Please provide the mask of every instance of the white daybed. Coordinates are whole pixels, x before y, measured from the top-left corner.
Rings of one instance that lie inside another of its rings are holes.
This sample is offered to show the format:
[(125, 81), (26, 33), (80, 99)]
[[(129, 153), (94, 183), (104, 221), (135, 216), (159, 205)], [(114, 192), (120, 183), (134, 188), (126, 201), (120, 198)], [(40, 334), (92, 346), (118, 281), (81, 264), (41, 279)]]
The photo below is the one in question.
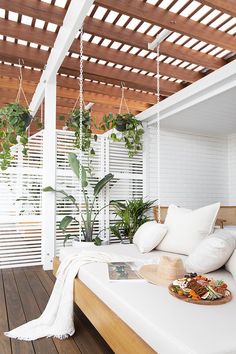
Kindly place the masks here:
[[(107, 264), (96, 263), (83, 266), (80, 271), (79, 276), (80, 283), (85, 285), (95, 295), (142, 339), (147, 346), (146, 349), (140, 349), (139, 353), (133, 351), (133, 354), (144, 354), (148, 353), (171, 354), (236, 354), (236, 284), (231, 274), (224, 269), (211, 273), (212, 277), (226, 280), (233, 295), (233, 300), (227, 304), (215, 306), (204, 306), (185, 303), (171, 296), (166, 288), (143, 282), (110, 282), (108, 278)], [(112, 245), (99, 247), (99, 251), (119, 254), (123, 256), (128, 256), (147, 261), (157, 261), (160, 255), (168, 254), (160, 251), (153, 251), (147, 254), (141, 254), (134, 245), (127, 245), (116, 244)], [(132, 353), (132, 349), (125, 345), (129, 338), (123, 334), (123, 349), (116, 345), (116, 341), (105, 338), (116, 353)], [(75, 254), (79, 250), (75, 248), (70, 247), (61, 249), (60, 260), (69, 254)], [(76, 293), (77, 298), (84, 296), (82, 287), (80, 293)], [(83, 310), (86, 315), (86, 301), (83, 300)], [(96, 314), (98, 310), (94, 307), (95, 315), (103, 317), (103, 313)], [(99, 326), (95, 321), (94, 325), (99, 331)], [(88, 317), (91, 321), (93, 316), (89, 313)], [(56, 261), (54, 269), (59, 265)], [(88, 301), (88, 307), (93, 306)], [(142, 344), (140, 348), (146, 348)], [(115, 329), (119, 332), (119, 328)]]

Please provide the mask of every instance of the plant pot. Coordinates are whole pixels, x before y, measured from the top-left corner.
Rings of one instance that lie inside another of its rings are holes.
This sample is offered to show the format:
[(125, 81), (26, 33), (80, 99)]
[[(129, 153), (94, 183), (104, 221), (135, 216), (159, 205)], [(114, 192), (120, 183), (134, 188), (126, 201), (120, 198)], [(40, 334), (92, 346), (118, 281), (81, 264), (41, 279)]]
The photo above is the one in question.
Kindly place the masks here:
[(32, 119), (32, 115), (31, 117), (30, 113), (26, 112), (21, 115), (21, 119), (24, 121), (25, 125), (25, 130), (30, 124)]
[(87, 250), (92, 249), (96, 247), (98, 247), (92, 242), (90, 242), (80, 241), (76, 239), (73, 239), (72, 242), (72, 246), (76, 248), (77, 248), (82, 251), (83, 250)]
[(121, 244), (128, 245), (126, 244), (131, 244), (129, 239), (127, 238), (125, 238), (121, 240)]
[(116, 120), (115, 126), (117, 131), (118, 131), (122, 132), (126, 130), (127, 123), (126, 119), (118, 118)]

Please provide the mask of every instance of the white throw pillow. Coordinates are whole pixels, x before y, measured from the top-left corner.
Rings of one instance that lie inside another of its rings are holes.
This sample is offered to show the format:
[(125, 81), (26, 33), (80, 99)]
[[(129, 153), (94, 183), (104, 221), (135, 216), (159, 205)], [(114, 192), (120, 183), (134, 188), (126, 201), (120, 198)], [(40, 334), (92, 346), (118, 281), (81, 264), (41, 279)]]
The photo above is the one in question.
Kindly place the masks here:
[(228, 270), (232, 275), (235, 281), (236, 281), (236, 251), (235, 249), (233, 253), (225, 265), (226, 270)]
[(187, 272), (196, 272), (200, 274), (207, 273), (214, 271), (222, 267), (228, 260), (234, 251), (236, 246), (236, 239), (229, 232), (222, 230), (217, 230), (215, 233), (205, 238), (189, 256), (185, 262), (185, 267)]
[(216, 203), (211, 205), (203, 207), (199, 209), (193, 210), (188, 209), (180, 208), (174, 205), (169, 205), (167, 216), (165, 222), (168, 228), (168, 232), (162, 242), (158, 245), (157, 249), (163, 251), (183, 254), (188, 255), (195, 249), (202, 239), (212, 233), (220, 206), (220, 203)]
[(155, 221), (148, 221), (139, 227), (139, 228), (136, 232), (133, 239), (133, 243), (136, 244), (136, 245), (141, 253), (145, 253), (149, 252), (155, 248), (162, 240), (167, 232), (167, 226), (162, 224), (159, 224)]

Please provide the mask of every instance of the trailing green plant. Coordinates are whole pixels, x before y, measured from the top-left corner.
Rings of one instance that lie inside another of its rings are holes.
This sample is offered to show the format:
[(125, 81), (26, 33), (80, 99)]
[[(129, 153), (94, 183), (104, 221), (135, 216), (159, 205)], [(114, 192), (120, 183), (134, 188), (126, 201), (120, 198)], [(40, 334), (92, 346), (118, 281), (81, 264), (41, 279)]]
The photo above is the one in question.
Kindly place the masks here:
[(142, 150), (142, 139), (144, 132), (143, 126), (141, 121), (137, 120), (132, 113), (118, 114), (109, 113), (109, 114), (103, 116), (102, 122), (99, 126), (99, 129), (105, 131), (116, 128), (115, 129), (120, 133), (116, 133), (114, 130), (109, 137), (115, 142), (124, 142), (126, 147), (128, 151), (128, 156), (131, 158), (137, 154), (138, 152)]
[[(65, 199), (69, 201), (74, 205), (78, 212), (81, 216), (81, 223), (76, 217), (68, 215), (64, 217), (61, 221), (59, 225), (59, 229), (65, 233), (70, 224), (74, 221), (78, 225), (82, 232), (83, 237), (85, 242), (93, 242), (97, 245), (101, 245), (101, 240), (98, 236), (94, 238), (94, 233), (95, 223), (99, 214), (106, 206), (99, 209), (97, 203), (97, 199), (105, 186), (112, 180), (114, 176), (110, 173), (106, 175), (100, 180), (97, 183), (93, 188), (93, 195), (91, 199), (88, 194), (89, 181), (87, 175), (86, 169), (82, 166), (74, 153), (69, 153), (68, 158), (70, 166), (72, 170), (78, 179), (81, 186), (83, 197), (83, 205), (85, 205), (85, 215), (83, 215), (80, 209), (80, 206), (76, 199), (73, 195), (70, 195), (63, 190), (56, 190), (51, 187), (47, 187), (42, 190), (45, 192), (56, 192), (62, 195)], [(69, 234), (65, 234), (64, 243), (71, 238), (75, 238), (74, 235)], [(80, 237), (76, 237), (78, 239)]]
[(149, 216), (147, 214), (154, 205), (156, 200), (148, 201), (141, 199), (131, 199), (133, 200), (128, 200), (124, 202), (116, 201), (112, 201), (111, 204), (114, 208), (115, 217), (119, 219), (115, 221), (115, 224), (110, 227), (110, 229), (114, 235), (116, 237), (122, 241), (128, 239), (131, 244), (133, 241), (133, 237), (135, 233), (141, 225), (150, 220)]
[[(30, 123), (32, 118), (28, 109), (22, 106), (21, 104), (14, 102), (6, 105), (0, 109), (0, 159), (1, 161), (0, 166), (1, 170), (6, 170), (9, 166), (11, 162), (14, 158), (11, 153), (11, 147), (19, 142), (23, 147), (22, 153), (26, 156), (27, 154), (27, 150), (26, 146), (28, 142), (27, 128)], [(19, 139), (16, 138), (19, 137)]]
[(74, 144), (76, 148), (81, 149), (83, 151), (88, 153), (88, 155), (95, 155), (95, 151), (92, 146), (91, 144), (92, 140), (97, 141), (97, 135), (92, 133), (91, 126), (91, 115), (90, 111), (87, 111), (83, 110), (82, 115), (82, 143), (80, 147), (80, 109), (78, 108), (71, 112), (67, 121), (67, 127), (71, 129), (75, 132), (75, 139)]

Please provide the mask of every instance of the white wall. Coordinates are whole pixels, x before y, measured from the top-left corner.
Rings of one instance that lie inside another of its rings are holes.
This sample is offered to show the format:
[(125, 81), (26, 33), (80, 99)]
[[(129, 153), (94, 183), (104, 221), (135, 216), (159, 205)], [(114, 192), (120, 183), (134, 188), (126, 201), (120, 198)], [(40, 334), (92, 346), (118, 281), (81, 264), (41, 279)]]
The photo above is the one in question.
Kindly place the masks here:
[[(227, 137), (223, 138), (201, 136), (178, 132), (162, 130), (161, 135), (161, 205), (168, 205), (171, 203), (186, 207), (195, 208), (219, 201), (224, 205), (229, 205), (229, 199), (228, 148), (228, 141)], [(157, 194), (157, 176), (156, 129), (153, 125), (146, 133), (145, 141), (147, 142), (145, 156), (147, 168), (147, 195), (151, 198), (156, 198)], [(235, 155), (234, 163), (235, 167), (235, 177), (236, 175), (236, 153)], [(234, 148), (236, 152), (236, 135)], [(234, 183), (236, 188), (236, 178)]]
[(228, 136), (228, 165), (229, 169), (228, 173), (229, 177), (228, 184), (229, 182), (229, 205), (236, 205), (236, 134), (235, 134)]

